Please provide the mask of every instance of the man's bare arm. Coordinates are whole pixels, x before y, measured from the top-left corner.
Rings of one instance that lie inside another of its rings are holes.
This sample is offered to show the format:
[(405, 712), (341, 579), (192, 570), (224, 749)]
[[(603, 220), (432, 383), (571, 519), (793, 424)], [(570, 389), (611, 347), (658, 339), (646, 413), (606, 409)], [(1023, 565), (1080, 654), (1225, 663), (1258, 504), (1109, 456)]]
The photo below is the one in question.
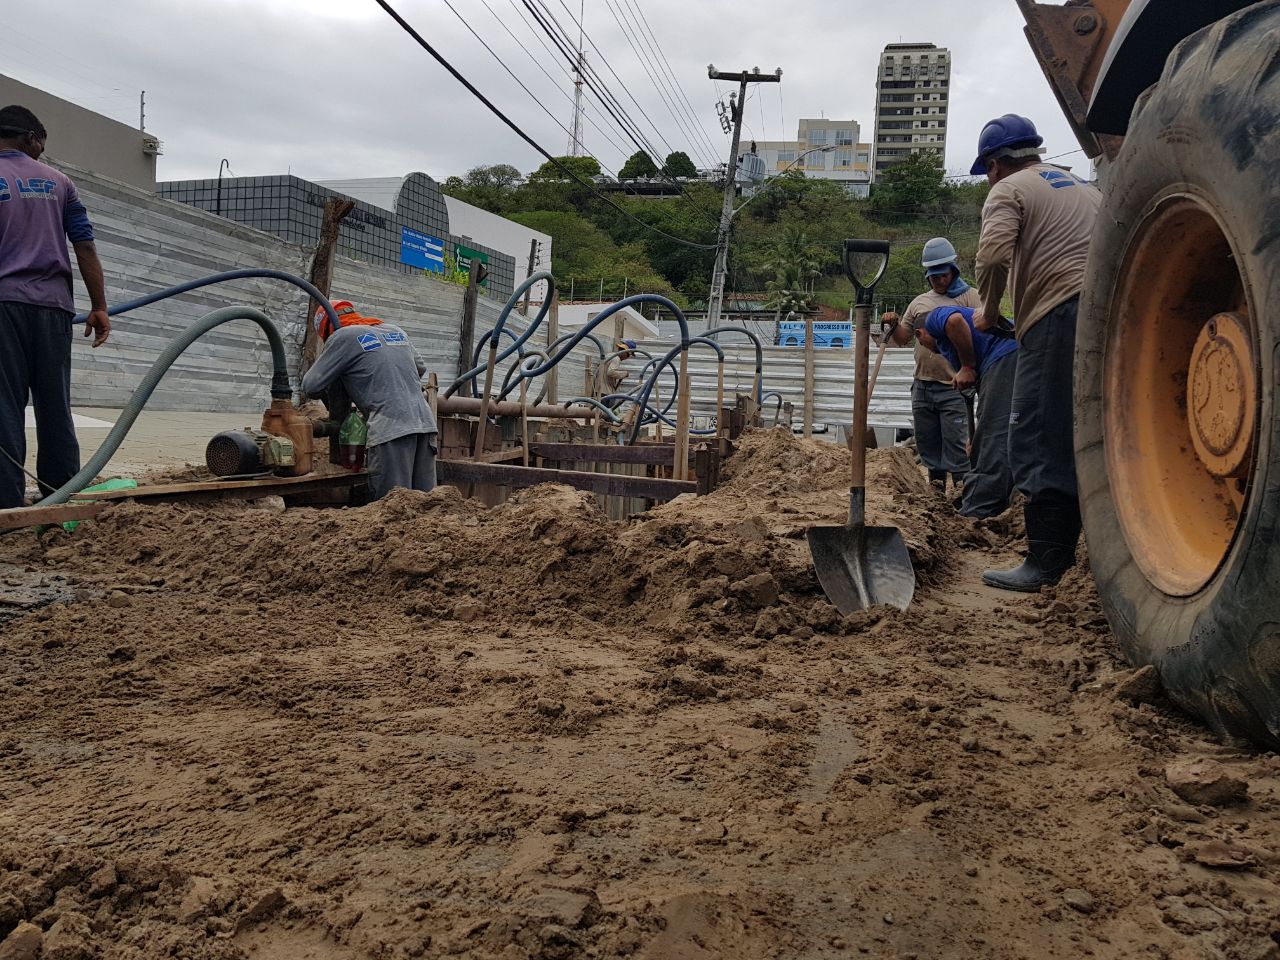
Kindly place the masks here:
[(95, 243), (90, 239), (72, 244), (80, 274), (90, 297), (91, 309), (87, 318), (84, 336), (89, 336), (91, 332), (96, 334), (92, 346), (96, 348), (106, 342), (111, 332), (111, 323), (107, 311), (104, 274), (101, 262), (96, 251)]

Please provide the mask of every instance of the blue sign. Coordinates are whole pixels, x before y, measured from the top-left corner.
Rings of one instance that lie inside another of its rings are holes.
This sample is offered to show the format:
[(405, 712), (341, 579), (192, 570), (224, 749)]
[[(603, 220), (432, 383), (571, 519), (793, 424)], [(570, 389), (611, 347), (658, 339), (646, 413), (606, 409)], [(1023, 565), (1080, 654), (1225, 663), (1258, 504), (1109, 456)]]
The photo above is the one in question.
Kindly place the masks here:
[[(815, 349), (840, 349), (852, 346), (852, 323), (847, 321), (813, 323)], [(806, 326), (805, 321), (778, 321), (779, 342), (780, 346), (805, 346)]]
[(405, 227), (401, 229), (401, 243), (400, 262), (410, 266), (436, 273), (443, 273), (445, 268), (444, 259), (444, 242), (440, 239)]

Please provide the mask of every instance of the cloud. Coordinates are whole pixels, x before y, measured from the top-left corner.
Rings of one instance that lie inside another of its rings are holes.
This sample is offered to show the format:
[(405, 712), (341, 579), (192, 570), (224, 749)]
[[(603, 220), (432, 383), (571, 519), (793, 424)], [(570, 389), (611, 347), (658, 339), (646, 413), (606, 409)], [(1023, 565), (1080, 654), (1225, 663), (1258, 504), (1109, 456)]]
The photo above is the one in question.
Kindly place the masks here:
[[(494, 117), (408, 37), (372, 0), (182, 0), (61, 0), (56, 43), (19, 23), (9, 40), (5, 73), (126, 122), (137, 122), (137, 91), (147, 90), (147, 128), (166, 143), (158, 170), (162, 180), (214, 176), (224, 156), (238, 176), (291, 172), (312, 179), (396, 175), (419, 169), (441, 179), (479, 164), (506, 162), (528, 171), (542, 158)], [(887, 4), (853, 0), (812, 0), (764, 7), (717, 0), (585, 0), (588, 61), (658, 152), (683, 148), (698, 162), (723, 161), (729, 144), (716, 119), (715, 102), (730, 86), (706, 79), (708, 62), (724, 70), (784, 68), (783, 83), (754, 87), (746, 112), (747, 136), (768, 140), (794, 136), (799, 117), (856, 118), (869, 139), (874, 117), (875, 73), (881, 48), (889, 42), (922, 41), (949, 47), (953, 52), (952, 105), (947, 154), (949, 171), (967, 170), (982, 122), (1007, 111), (1026, 113), (1040, 125), (1051, 154), (1078, 148), (1021, 32), (1022, 22), (1014, 0), (976, 0), (962, 7), (939, 0), (910, 0)], [(468, 78), (553, 154), (567, 153), (572, 86), (553, 45), (533, 31), (522, 0), (449, 0), (549, 112), (548, 116), (440, 0), (396, 0), (395, 7)], [(589, 95), (584, 141), (607, 169), (616, 170), (636, 146)], [(580, 0), (530, 0), (570, 29)]]

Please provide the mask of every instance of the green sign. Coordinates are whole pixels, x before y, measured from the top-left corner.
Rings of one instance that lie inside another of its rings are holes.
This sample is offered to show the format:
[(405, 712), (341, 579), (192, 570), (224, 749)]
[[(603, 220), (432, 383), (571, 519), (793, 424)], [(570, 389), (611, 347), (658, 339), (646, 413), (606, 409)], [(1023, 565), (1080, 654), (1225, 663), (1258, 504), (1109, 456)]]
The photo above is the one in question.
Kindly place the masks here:
[[(472, 258), (476, 259), (488, 269), (489, 261), (489, 255), (469, 248), (460, 244), (455, 244), (457, 266), (460, 272), (469, 274)], [(488, 277), (486, 276), (479, 285), (487, 285)]]

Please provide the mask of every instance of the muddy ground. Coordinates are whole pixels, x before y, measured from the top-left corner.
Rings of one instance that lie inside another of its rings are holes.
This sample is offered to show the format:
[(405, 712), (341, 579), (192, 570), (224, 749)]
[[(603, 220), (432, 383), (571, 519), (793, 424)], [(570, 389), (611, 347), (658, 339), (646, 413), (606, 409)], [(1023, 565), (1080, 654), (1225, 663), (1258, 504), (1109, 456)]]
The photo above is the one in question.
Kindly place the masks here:
[[(714, 496), (671, 504), (624, 523), (605, 521), (590, 498), (560, 487), (535, 488), (488, 512), (447, 489), (346, 511), (120, 506), (74, 532), (0, 537), (7, 580), (39, 580), (63, 602), (8, 611), (0, 644), (0, 958), (482, 958), (1047, 957), (1280, 958), (1280, 760), (1218, 744), (1120, 664), (1086, 574), (1041, 597), (1007, 597), (978, 585), (979, 571), (1015, 557), (1015, 524), (963, 522), (932, 495), (905, 451), (873, 453), (871, 520), (903, 527), (922, 582), (912, 609), (841, 617), (821, 598), (802, 533), (811, 522), (844, 522), (847, 453), (763, 431), (747, 438)], [(1231, 787), (1223, 796), (1182, 798), (1170, 788), (1166, 769), (1195, 759), (1220, 763)]]

